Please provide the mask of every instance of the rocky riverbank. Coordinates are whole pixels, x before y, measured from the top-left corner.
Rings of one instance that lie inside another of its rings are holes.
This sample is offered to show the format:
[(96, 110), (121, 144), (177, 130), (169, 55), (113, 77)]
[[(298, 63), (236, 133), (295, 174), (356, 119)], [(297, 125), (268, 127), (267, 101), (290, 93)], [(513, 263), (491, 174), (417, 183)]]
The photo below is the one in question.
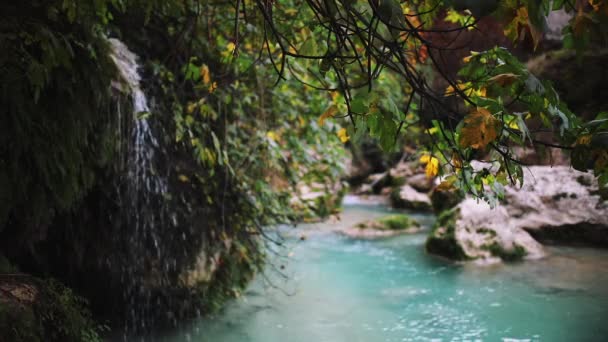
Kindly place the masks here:
[[(430, 232), (426, 245), (427, 252), (454, 260), (486, 263), (542, 258), (545, 254), (543, 244), (575, 245), (602, 247), (608, 247), (608, 204), (605, 194), (601, 192), (593, 174), (577, 171), (567, 166), (536, 165), (524, 168), (524, 183), (523, 187), (509, 186), (505, 187), (505, 198), (494, 208), (481, 200), (463, 196), (453, 189), (438, 186), (440, 180), (427, 178), (422, 165), (416, 161), (401, 161), (394, 166), (380, 173), (369, 175), (364, 182), (354, 189), (362, 197), (378, 194), (387, 197), (394, 208), (418, 211), (434, 211), (438, 216), (434, 229)], [(372, 235), (390, 235), (381, 231)]]

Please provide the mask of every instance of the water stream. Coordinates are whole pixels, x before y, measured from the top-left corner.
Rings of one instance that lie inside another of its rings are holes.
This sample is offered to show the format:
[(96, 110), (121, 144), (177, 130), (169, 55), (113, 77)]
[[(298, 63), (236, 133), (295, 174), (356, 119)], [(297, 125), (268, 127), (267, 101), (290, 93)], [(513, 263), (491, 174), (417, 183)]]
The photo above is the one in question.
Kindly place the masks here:
[(146, 329), (147, 312), (153, 311), (155, 307), (146, 284), (163, 282), (162, 274), (150, 280), (151, 268), (156, 267), (164, 267), (166, 272), (171, 260), (162, 257), (160, 233), (164, 222), (162, 206), (162, 199), (168, 188), (167, 181), (156, 167), (158, 163), (155, 153), (160, 148), (147, 117), (150, 111), (147, 98), (142, 88), (137, 57), (124, 43), (117, 39), (112, 38), (108, 40), (111, 50), (110, 56), (114, 61), (122, 80), (118, 87), (130, 95), (132, 103), (131, 116), (122, 119), (120, 109), (118, 113), (118, 132), (123, 132), (122, 124), (129, 126), (125, 131), (130, 133), (128, 137), (117, 137), (126, 142), (127, 151), (124, 156), (126, 163), (126, 174), (122, 208), (128, 218), (124, 234), (127, 238), (129, 247), (127, 253), (128, 260), (121, 271), (125, 285), (124, 298), (131, 308), (126, 325), (130, 328)]
[[(485, 267), (457, 265), (425, 254), (423, 246), (426, 232), (376, 240), (357, 240), (344, 237), (334, 231), (338, 225), (350, 226), (359, 221), (384, 215), (389, 210), (381, 206), (346, 205), (341, 221), (302, 225), (295, 229), (286, 227), (282, 231), (287, 237), (286, 260), (278, 258), (271, 260), (278, 267), (284, 266), (287, 279), (270, 270), (267, 275), (277, 287), (272, 286), (260, 275), (242, 296), (213, 317), (201, 318), (172, 331), (159, 332), (145, 340), (174, 342), (191, 341), (230, 342), (305, 342), (446, 341), (607, 341), (608, 335), (608, 263), (608, 251), (582, 248), (548, 248), (551, 255), (543, 260)], [(428, 228), (432, 223), (432, 217), (414, 214)]]

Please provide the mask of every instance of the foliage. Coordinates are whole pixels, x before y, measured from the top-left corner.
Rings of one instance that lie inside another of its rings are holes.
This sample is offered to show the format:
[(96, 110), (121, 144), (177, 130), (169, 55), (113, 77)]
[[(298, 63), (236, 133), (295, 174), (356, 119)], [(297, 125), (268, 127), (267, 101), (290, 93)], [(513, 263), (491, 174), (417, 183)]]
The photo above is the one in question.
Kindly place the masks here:
[[(443, 8), (447, 11), (446, 21), (458, 24), (452, 31), (463, 31), (475, 26), (477, 18), (492, 13), (497, 21), (504, 23), (505, 35), (517, 42), (529, 35), (536, 47), (541, 42), (547, 14), (552, 10), (563, 9), (577, 13), (566, 29), (565, 45), (570, 47), (574, 36), (579, 50), (591, 47), (588, 43), (605, 44), (603, 29), (607, 12), (603, 2), (591, 2), (537, 1), (472, 2), (464, 1), (424, 1), (402, 2), (395, 0), (372, 2), (331, 1), (326, 7), (312, 0), (298, 11), (291, 11), (291, 1), (279, 8), (259, 1), (258, 5), (268, 23), (266, 44), (277, 46), (275, 65), (280, 77), (293, 72), (289, 66), (297, 61), (318, 62), (318, 69), (311, 64), (305, 70), (317, 88), (340, 92), (344, 106), (322, 116), (323, 121), (330, 117), (346, 116), (353, 123), (348, 136), (358, 138), (368, 133), (378, 138), (385, 149), (391, 148), (404, 127), (408, 127), (407, 115), (414, 109), (411, 122), (427, 126), (430, 139), (426, 153), (440, 162), (437, 168), (434, 162), (426, 163), (429, 175), (454, 173), (456, 177), (450, 181), (459, 188), (494, 203), (503, 196), (503, 185), (522, 183), (521, 162), (513, 155), (512, 147), (518, 145), (550, 146), (570, 150), (581, 130), (581, 122), (564, 104), (548, 82), (539, 80), (527, 71), (524, 65), (505, 49), (499, 48), (473, 54), (466, 58), (458, 79), (451, 79), (437, 59), (440, 53), (453, 47), (439, 45), (431, 39), (432, 33), (449, 31), (431, 30), (433, 23), (442, 18)], [(302, 42), (301, 37), (277, 23), (293, 20), (296, 16), (300, 17), (315, 17), (306, 26), (314, 28), (314, 36)], [(387, 73), (401, 82), (407, 92), (395, 100), (375, 95), (384, 82)], [(441, 98), (428, 82), (430, 69), (450, 84), (445, 96), (456, 96), (460, 101), (447, 101)], [(541, 120), (545, 130), (555, 133), (551, 141), (537, 138), (539, 130), (531, 130), (526, 126), (530, 120)], [(496, 167), (473, 171), (471, 160), (481, 158), (496, 163)], [(608, 171), (601, 161), (595, 168), (598, 178)], [(420, 113), (415, 112), (415, 104), (426, 109)], [(314, 51), (309, 46), (324, 47)]]
[(103, 11), (104, 1), (78, 1), (53, 1), (48, 3), (34, 2), (22, 3), (4, 2), (1, 6), (3, 34), (0, 42), (3, 52), (0, 58), (0, 101), (3, 105), (0, 129), (0, 220), (0, 232), (8, 218), (18, 220), (12, 226), (35, 226), (47, 224), (54, 210), (67, 210), (93, 185), (95, 169), (108, 162), (112, 154), (113, 133), (110, 129), (112, 120), (105, 116), (110, 111), (109, 86), (114, 68), (107, 55), (107, 47), (99, 27), (107, 13)]
[(455, 232), (455, 226), (458, 215), (460, 215), (459, 209), (449, 209), (451, 210), (446, 210), (439, 214), (430, 234), (427, 239), (425, 245), (426, 250), (431, 253), (444, 256), (452, 260), (466, 260), (469, 258), (456, 239)]
[(14, 342), (25, 341), (59, 341), (92, 342), (102, 341), (98, 333), (108, 328), (104, 326), (98, 326), (92, 319), (87, 307), (87, 302), (60, 283), (55, 280), (42, 280), (25, 275), (21, 275), (23, 283), (13, 280), (15, 286), (27, 286), (35, 288), (36, 293), (33, 303), (5, 301), (0, 298), (0, 329), (3, 333), (2, 337)]

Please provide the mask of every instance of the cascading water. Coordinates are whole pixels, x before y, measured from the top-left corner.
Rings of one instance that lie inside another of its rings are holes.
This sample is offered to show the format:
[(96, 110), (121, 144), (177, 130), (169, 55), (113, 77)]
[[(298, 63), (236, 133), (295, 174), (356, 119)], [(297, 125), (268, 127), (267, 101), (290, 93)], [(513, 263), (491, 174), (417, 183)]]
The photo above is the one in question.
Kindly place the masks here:
[(126, 131), (131, 133), (126, 143), (127, 149), (125, 157), (127, 176), (125, 180), (123, 209), (128, 220), (126, 231), (128, 246), (125, 246), (128, 259), (122, 272), (123, 282), (125, 286), (125, 299), (130, 307), (130, 316), (127, 324), (144, 330), (146, 317), (140, 317), (141, 312), (145, 312), (152, 307), (149, 285), (163, 283), (162, 276), (155, 276), (152, 280), (150, 274), (163, 274), (153, 271), (161, 266), (160, 225), (163, 221), (162, 201), (168, 187), (166, 180), (156, 167), (158, 162), (155, 157), (155, 152), (160, 147), (147, 118), (149, 110), (147, 98), (140, 85), (141, 78), (138, 72), (137, 56), (127, 48), (125, 44), (116, 39), (109, 39), (111, 55), (125, 84), (117, 87), (125, 89), (131, 95), (133, 106), (133, 118), (118, 118), (119, 122), (132, 122)]

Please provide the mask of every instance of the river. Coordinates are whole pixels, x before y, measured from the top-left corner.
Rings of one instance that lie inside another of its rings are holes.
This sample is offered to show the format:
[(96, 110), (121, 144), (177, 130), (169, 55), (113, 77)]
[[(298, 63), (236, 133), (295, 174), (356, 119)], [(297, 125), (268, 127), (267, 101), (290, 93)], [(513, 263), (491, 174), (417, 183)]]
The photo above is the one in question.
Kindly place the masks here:
[[(173, 342), (315, 342), (444, 341), (608, 341), (608, 251), (585, 248), (547, 247), (549, 256), (543, 260), (488, 266), (459, 265), (426, 254), (424, 250), (426, 232), (372, 240), (360, 240), (344, 237), (334, 230), (341, 226), (350, 226), (363, 220), (382, 216), (390, 211), (387, 207), (375, 205), (346, 204), (339, 222), (335, 221), (280, 228), (287, 241), (279, 256), (270, 257), (270, 261), (284, 276), (268, 267), (265, 277), (259, 275), (240, 298), (229, 303), (224, 310), (211, 317), (201, 318), (172, 331), (159, 333), (145, 340)], [(428, 229), (434, 220), (431, 216), (412, 214)]]

